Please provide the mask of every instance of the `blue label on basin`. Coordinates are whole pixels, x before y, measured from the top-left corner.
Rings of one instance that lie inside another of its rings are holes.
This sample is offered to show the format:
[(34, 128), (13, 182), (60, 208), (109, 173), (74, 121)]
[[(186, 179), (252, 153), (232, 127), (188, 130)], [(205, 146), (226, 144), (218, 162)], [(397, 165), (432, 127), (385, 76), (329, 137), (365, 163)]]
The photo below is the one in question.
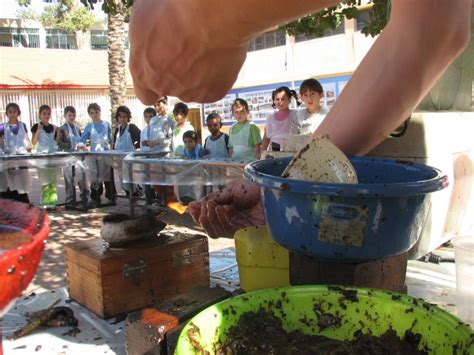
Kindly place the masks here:
[(321, 210), (319, 226), (318, 240), (328, 243), (349, 246), (361, 246), (363, 245), (367, 222), (368, 209), (367, 206), (357, 206), (334, 203), (326, 201), (321, 201)]

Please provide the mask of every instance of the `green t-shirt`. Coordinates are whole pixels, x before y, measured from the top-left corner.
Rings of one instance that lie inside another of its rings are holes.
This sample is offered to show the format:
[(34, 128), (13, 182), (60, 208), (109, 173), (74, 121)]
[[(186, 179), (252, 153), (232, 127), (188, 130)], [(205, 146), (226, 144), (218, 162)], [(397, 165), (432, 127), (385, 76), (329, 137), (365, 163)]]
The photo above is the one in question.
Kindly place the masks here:
[[(252, 147), (254, 147), (259, 144), (261, 144), (261, 136), (260, 131), (257, 125), (254, 124), (249, 121), (247, 121), (243, 123), (237, 123), (232, 126), (229, 135), (236, 134), (238, 134), (247, 123), (250, 124), (249, 135), (248, 145)], [(233, 147), (232, 146), (229, 141), (229, 147)]]

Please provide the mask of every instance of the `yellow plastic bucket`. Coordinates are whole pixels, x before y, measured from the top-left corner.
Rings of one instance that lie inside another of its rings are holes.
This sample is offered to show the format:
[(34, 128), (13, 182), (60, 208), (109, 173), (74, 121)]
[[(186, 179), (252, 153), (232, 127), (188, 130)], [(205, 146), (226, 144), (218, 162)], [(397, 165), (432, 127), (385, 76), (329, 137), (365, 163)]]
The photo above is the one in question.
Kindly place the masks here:
[(261, 226), (242, 229), (237, 231), (234, 236), (237, 260), (240, 278), (240, 287), (247, 292), (261, 289), (279, 287), (289, 286), (289, 254), (288, 250), (275, 243), (268, 234), (268, 230), (266, 226)]

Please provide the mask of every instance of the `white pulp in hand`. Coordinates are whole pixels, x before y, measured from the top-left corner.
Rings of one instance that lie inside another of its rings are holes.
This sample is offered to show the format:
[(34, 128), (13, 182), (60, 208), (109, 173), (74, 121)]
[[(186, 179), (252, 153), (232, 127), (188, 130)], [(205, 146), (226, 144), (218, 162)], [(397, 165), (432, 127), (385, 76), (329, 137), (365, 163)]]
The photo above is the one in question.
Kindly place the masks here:
[(315, 137), (298, 152), (291, 161), (283, 173), (282, 177), (293, 179), (308, 181), (330, 183), (347, 183), (358, 184), (357, 176), (354, 168), (349, 160), (342, 151), (337, 148), (329, 139), (328, 135)]

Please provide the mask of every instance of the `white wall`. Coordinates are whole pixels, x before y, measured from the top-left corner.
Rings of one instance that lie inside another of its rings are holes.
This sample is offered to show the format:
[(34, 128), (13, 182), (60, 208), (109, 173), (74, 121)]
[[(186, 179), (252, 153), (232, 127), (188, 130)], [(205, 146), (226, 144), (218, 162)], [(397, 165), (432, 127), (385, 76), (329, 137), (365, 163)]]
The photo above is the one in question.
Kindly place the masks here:
[(234, 88), (246, 87), (258, 85), (304, 79), (311, 76), (327, 76), (353, 72), (373, 43), (375, 39), (370, 37), (366, 37), (359, 32), (349, 32), (344, 34), (321, 38), (258, 51), (249, 52), (235, 84)]

